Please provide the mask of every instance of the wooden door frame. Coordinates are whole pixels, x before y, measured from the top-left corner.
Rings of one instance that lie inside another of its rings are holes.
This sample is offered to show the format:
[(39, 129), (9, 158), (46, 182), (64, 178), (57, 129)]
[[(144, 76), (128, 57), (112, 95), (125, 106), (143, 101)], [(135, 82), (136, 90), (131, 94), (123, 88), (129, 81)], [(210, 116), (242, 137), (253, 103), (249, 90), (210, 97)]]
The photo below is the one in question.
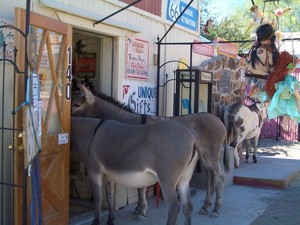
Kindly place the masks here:
[[(30, 15), (30, 25), (37, 27), (41, 24), (46, 24), (48, 29), (65, 35), (67, 40), (66, 41), (67, 47), (72, 45), (72, 35), (66, 35), (67, 34), (72, 34), (72, 29), (71, 25), (65, 24), (57, 20), (43, 16), (37, 13), (31, 12)], [(15, 207), (14, 209), (16, 217), (15, 220), (15, 224), (26, 224), (27, 221), (23, 221), (26, 216), (17, 216), (22, 215), (23, 207), (20, 200), (26, 201), (22, 191), (15, 189), (16, 196), (14, 203)], [(16, 154), (14, 169), (15, 173), (15, 182), (18, 184), (23, 184), (25, 175), (19, 172), (24, 170), (24, 152), (21, 154)], [(24, 47), (26, 40), (18, 35), (15, 38), (16, 45), (19, 50), (19, 55), (21, 56), (17, 59), (17, 63), (19, 66), (21, 71), (25, 69), (26, 67), (24, 60), (26, 52)], [(23, 82), (24, 77), (17, 76), (17, 88), (16, 95), (18, 100), (15, 105), (20, 105), (24, 101), (25, 85), (24, 80)], [(60, 116), (64, 116), (64, 121), (68, 121), (63, 125), (63, 131), (70, 133), (70, 111), (70, 103), (64, 101), (64, 112), (59, 112)], [(26, 10), (21, 8), (15, 8), (15, 15), (20, 15), (17, 16), (16, 25), (20, 30), (25, 30)], [(69, 186), (64, 187), (66, 193), (62, 201), (66, 203), (67, 207), (64, 210), (65, 214), (62, 224), (67, 224), (69, 215), (69, 193), (68, 195)], [(23, 129), (24, 125), (24, 121), (25, 109), (16, 116), (16, 127)], [(70, 142), (68, 142), (67, 146), (64, 148), (68, 149), (65, 156), (69, 158), (70, 146)], [(64, 89), (63, 97), (65, 97), (65, 89), (67, 81), (67, 78), (62, 79)], [(69, 171), (69, 160), (64, 167), (65, 171)], [(22, 145), (22, 142), (16, 138), (16, 146)], [(27, 198), (31, 194), (26, 190), (25, 190)], [(40, 153), (41, 157), (45, 154), (43, 151)], [(27, 184), (29, 184), (29, 180), (27, 176), (26, 179)], [(52, 140), (58, 139), (57, 135)], [(24, 150), (26, 143), (23, 141)], [(65, 175), (69, 177), (69, 174)], [(69, 183), (67, 178), (67, 184)], [(46, 217), (45, 213), (43, 213)], [(43, 136), (42, 141), (43, 143)]]

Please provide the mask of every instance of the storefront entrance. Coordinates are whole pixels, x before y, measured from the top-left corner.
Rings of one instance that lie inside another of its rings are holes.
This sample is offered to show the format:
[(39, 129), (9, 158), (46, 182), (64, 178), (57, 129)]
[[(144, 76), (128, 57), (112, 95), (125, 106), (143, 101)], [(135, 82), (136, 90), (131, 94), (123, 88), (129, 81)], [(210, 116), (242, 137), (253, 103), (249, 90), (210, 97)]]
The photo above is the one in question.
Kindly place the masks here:
[[(87, 86), (94, 94), (100, 93), (100, 92), (111, 96), (113, 89), (113, 84), (114, 56), (114, 39), (111, 37), (85, 31), (74, 29), (73, 32), (73, 41), (72, 69), (73, 81), (74, 83), (78, 82), (83, 84)], [(76, 84), (73, 87), (73, 99), (76, 98), (78, 89), (76, 89)]]

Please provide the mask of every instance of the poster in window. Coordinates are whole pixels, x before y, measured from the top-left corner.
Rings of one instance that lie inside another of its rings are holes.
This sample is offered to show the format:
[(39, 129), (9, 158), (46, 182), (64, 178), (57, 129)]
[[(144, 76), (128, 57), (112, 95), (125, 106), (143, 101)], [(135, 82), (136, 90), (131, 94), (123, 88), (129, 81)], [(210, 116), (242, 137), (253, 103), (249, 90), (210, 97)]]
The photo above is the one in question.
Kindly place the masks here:
[(93, 78), (95, 77), (96, 69), (96, 53), (79, 53), (81, 54), (77, 54), (77, 64), (76, 68), (77, 72), (77, 77), (86, 78)]
[(148, 79), (149, 73), (149, 42), (143, 40), (130, 37), (127, 36), (126, 41), (126, 77), (129, 78), (143, 79), (144, 80)]

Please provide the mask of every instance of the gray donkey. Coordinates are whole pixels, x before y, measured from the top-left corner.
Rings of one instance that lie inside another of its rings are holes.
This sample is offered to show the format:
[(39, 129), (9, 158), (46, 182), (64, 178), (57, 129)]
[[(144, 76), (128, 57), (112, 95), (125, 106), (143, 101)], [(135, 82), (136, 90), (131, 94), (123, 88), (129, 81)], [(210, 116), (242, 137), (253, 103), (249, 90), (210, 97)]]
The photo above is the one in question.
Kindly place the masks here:
[[(176, 189), (177, 188), (183, 208), (183, 212), (185, 216), (185, 225), (191, 225), (192, 207), (189, 190), (189, 183), (193, 173), (196, 163), (200, 157), (201, 161), (209, 168), (201, 147), (198, 143), (198, 137), (193, 130), (179, 122), (167, 120), (147, 125), (129, 125), (110, 120), (104, 120), (86, 117), (72, 117), (71, 132), (71, 149), (77, 151), (79, 156), (87, 166), (88, 175), (91, 181), (95, 205), (95, 213), (92, 225), (96, 225), (100, 224), (100, 220), (102, 196), (103, 176), (107, 179), (108, 206), (112, 205), (110, 193), (110, 182), (116, 182), (128, 187), (139, 188), (152, 185), (159, 181), (168, 211), (168, 216), (167, 225), (175, 225), (180, 207)], [(114, 225), (114, 212), (110, 206), (110, 212), (107, 224)]]
[[(204, 214), (208, 214), (208, 209), (211, 205), (211, 198), (214, 187), (216, 191), (216, 198), (214, 207), (211, 214), (212, 217), (219, 216), (219, 211), (221, 207), (224, 182), (224, 172), (221, 167), (220, 163), (221, 152), (221, 148), (224, 142), (224, 161), (222, 162), (227, 172), (229, 169), (229, 162), (226, 147), (226, 128), (219, 118), (209, 113), (200, 113), (174, 117), (161, 117), (146, 115), (141, 115), (130, 112), (125, 108), (119, 105), (117, 101), (111, 98), (110, 99), (94, 96), (88, 89), (81, 85), (79, 85), (84, 95), (73, 101), (72, 106), (72, 115), (77, 116), (87, 116), (99, 118), (105, 118), (114, 120), (128, 124), (149, 124), (164, 120), (173, 120), (181, 122), (195, 131), (199, 137), (198, 141), (203, 150), (209, 165), (213, 170), (212, 172), (207, 171), (207, 190), (204, 204), (201, 209), (200, 212)], [(145, 216), (148, 207), (145, 194), (144, 188), (138, 189), (138, 204), (135, 209), (135, 213), (140, 216)]]

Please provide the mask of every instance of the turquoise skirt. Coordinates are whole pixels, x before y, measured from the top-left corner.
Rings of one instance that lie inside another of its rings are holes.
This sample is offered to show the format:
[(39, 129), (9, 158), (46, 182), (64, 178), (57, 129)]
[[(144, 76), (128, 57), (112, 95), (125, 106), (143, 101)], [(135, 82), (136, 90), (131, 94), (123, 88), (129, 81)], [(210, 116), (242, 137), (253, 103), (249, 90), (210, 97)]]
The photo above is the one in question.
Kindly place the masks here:
[(271, 100), (270, 104), (267, 109), (269, 119), (272, 119), (281, 116), (287, 115), (291, 117), (291, 119), (297, 118), (297, 121), (300, 122), (300, 114), (297, 107), (296, 100), (294, 94), (294, 90), (296, 86), (300, 91), (299, 85), (299, 81), (293, 76), (289, 75), (287, 75), (283, 81), (278, 82), (275, 84), (276, 88), (276, 91), (274, 95)]

